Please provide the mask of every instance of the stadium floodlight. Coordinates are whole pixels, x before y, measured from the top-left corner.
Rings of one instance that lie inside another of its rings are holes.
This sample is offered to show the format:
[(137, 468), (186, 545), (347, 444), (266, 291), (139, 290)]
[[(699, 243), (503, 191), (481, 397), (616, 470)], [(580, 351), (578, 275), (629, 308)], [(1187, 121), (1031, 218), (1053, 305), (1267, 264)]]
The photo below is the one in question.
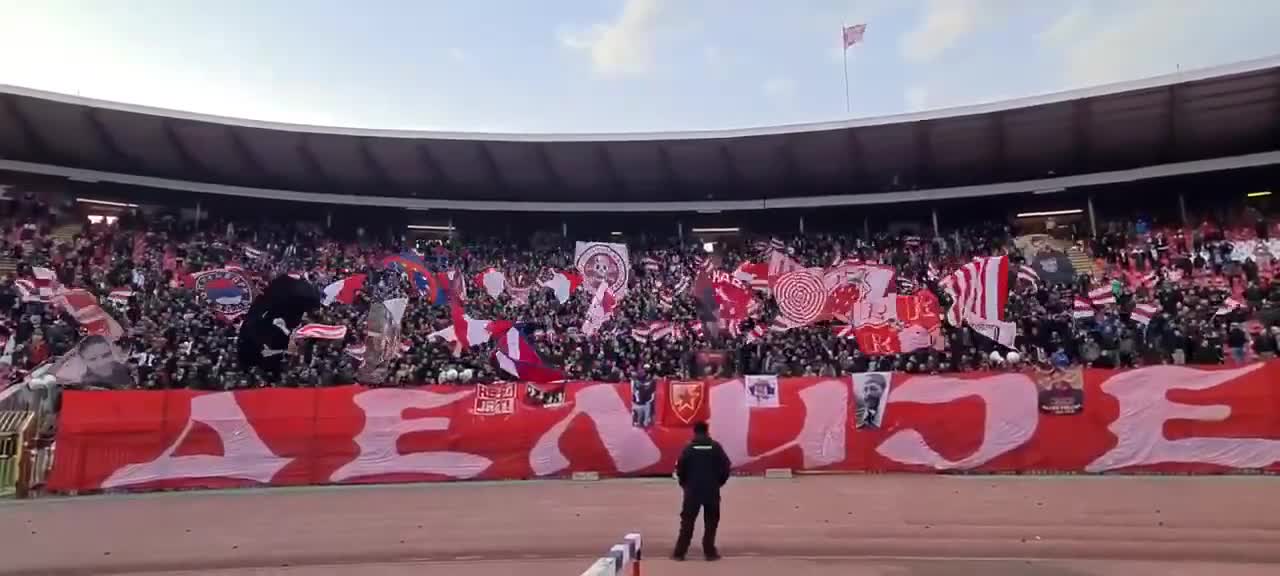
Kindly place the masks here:
[(450, 232), (454, 230), (453, 225), (408, 225), (407, 228), (413, 230), (442, 231)]
[(715, 242), (706, 242), (702, 245), (704, 252), (709, 253), (713, 253), (715, 248)]
[(1068, 209), (1064, 210), (1017, 213), (1016, 218), (1022, 218), (1047, 217), (1079, 214), (1083, 213), (1083, 209)]
[(1252, 198), (1269, 196), (1273, 193), (1270, 191), (1261, 191), (1257, 192), (1247, 193), (1247, 198)]
[(611, 237), (612, 236), (622, 236), (623, 234), (623, 232), (619, 231), (614, 231), (610, 232)]
[(735, 227), (722, 227), (720, 228), (713, 227), (709, 228), (692, 228), (691, 233), (720, 234), (730, 234), (739, 232), (741, 228)]
[(77, 197), (76, 202), (80, 203), (127, 208), (137, 208), (138, 204), (108, 201)]

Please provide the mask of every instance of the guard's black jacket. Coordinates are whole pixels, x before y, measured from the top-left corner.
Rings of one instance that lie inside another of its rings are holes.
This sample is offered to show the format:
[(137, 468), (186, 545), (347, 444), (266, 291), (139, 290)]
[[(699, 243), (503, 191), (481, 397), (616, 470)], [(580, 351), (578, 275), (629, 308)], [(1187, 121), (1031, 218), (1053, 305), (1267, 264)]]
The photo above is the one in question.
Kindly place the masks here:
[(677, 477), (680, 485), (688, 495), (699, 497), (717, 495), (719, 490), (729, 479), (731, 464), (729, 459), (719, 443), (704, 435), (696, 435), (683, 451), (677, 465)]

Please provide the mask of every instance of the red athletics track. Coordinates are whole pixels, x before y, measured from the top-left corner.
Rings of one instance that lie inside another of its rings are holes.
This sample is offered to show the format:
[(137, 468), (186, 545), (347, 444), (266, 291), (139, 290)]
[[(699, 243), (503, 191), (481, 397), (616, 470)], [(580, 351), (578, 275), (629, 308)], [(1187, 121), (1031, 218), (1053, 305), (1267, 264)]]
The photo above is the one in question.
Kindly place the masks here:
[(645, 534), (646, 575), (888, 575), (892, 574), (1079, 575), (1201, 574), (1223, 576), (1280, 574), (1280, 548), (1280, 479), (1260, 477), (980, 477), (916, 475), (839, 475), (777, 480), (738, 478), (726, 487), (721, 539), (725, 561), (712, 565), (695, 559), (681, 565), (664, 560), (674, 534), (679, 492), (670, 480), (625, 480), (590, 483), (556, 482), (470, 483), (200, 492), (130, 496), (53, 498), (0, 505), (0, 574), (185, 574), (319, 576), (353, 575), (575, 576), (627, 531)]

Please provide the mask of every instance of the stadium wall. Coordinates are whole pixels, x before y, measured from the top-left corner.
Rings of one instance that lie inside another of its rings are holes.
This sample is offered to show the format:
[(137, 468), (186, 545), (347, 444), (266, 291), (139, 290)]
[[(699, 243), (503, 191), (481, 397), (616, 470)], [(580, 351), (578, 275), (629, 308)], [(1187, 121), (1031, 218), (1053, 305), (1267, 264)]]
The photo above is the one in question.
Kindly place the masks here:
[(814, 377), (773, 380), (769, 377), (694, 383), (660, 382), (650, 392), (627, 384), (573, 383), (550, 389), (515, 383), (474, 387), (275, 389), (210, 393), (186, 390), (156, 391), (66, 392), (59, 423), (56, 459), (48, 488), (57, 492), (558, 477), (589, 471), (605, 476), (670, 475), (694, 421), (705, 417), (739, 473), (754, 474), (773, 468), (843, 472), (1122, 473), (1252, 473), (1280, 471), (1280, 361), (1211, 369), (1162, 365), (1126, 371), (1085, 370), (1050, 374), (1019, 372), (931, 375), (880, 374), (837, 378)]

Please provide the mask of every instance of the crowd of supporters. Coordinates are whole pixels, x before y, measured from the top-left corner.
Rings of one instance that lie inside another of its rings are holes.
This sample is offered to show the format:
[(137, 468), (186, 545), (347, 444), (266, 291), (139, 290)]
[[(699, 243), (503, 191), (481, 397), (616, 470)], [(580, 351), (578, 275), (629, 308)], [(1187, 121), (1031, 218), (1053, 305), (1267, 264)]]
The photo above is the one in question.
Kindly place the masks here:
[[(685, 378), (704, 376), (696, 358), (701, 350), (727, 350), (729, 372), (836, 376), (870, 369), (926, 373), (1007, 369), (1011, 363), (1125, 367), (1166, 363), (1217, 364), (1274, 356), (1280, 342), (1280, 282), (1272, 283), (1273, 257), (1263, 251), (1242, 260), (1233, 258), (1232, 240), (1268, 235), (1265, 225), (1227, 231), (1212, 226), (1159, 230), (1133, 223), (1111, 226), (1094, 239), (1068, 238), (1097, 259), (1091, 273), (1062, 284), (1014, 282), (1005, 317), (1017, 325), (1016, 351), (1006, 349), (964, 327), (943, 326), (943, 346), (890, 356), (865, 355), (855, 339), (839, 335), (825, 322), (783, 331), (751, 329), (771, 326), (778, 307), (766, 292), (756, 292), (758, 303), (738, 335), (699, 331), (698, 305), (684, 288), (707, 252), (699, 240), (627, 238), (633, 269), (630, 289), (601, 331), (590, 338), (578, 333), (592, 294), (580, 289), (564, 304), (538, 285), (555, 271), (573, 268), (574, 239), (555, 232), (517, 241), (458, 236), (417, 243), (396, 237), (335, 241), (319, 226), (187, 220), (123, 215), (113, 223), (87, 224), (71, 237), (54, 237), (60, 221), (45, 205), (18, 206), (5, 223), (0, 254), (17, 264), (14, 273), (0, 283), (0, 305), (9, 342), (2, 363), (12, 367), (10, 380), (72, 349), (83, 335), (73, 317), (45, 303), (22, 299), (13, 280), (30, 277), (34, 267), (51, 268), (62, 286), (88, 288), (126, 330), (118, 342), (139, 387), (217, 390), (270, 386), (330, 386), (355, 382), (360, 359), (350, 352), (362, 341), (370, 302), (363, 293), (353, 305), (335, 304), (310, 313), (306, 321), (348, 326), (346, 340), (301, 340), (290, 352), (283, 375), (243, 369), (236, 356), (237, 327), (213, 312), (204, 297), (182, 281), (183, 273), (237, 265), (260, 287), (282, 273), (302, 274), (318, 287), (355, 273), (379, 274), (383, 257), (413, 245), (444, 269), (459, 271), (468, 279), (491, 266), (505, 273), (508, 286), (529, 287), (527, 301), (505, 293), (494, 299), (473, 286), (463, 304), (470, 317), (514, 321), (546, 362), (575, 379), (622, 381), (639, 376)], [(1009, 225), (998, 223), (953, 230), (936, 237), (925, 234), (814, 234), (780, 239), (791, 257), (805, 265), (825, 266), (844, 257), (893, 266), (906, 289), (938, 291), (938, 277), (974, 256), (1010, 254), (1015, 269), (1022, 260)], [(408, 348), (393, 363), (387, 385), (484, 382), (506, 377), (494, 365), (488, 344), (456, 354), (452, 345), (428, 335), (451, 324), (450, 309), (424, 299), (404, 280), (410, 299), (401, 329)], [(738, 237), (716, 243), (712, 260), (728, 271), (744, 260), (758, 259), (760, 238)], [(1073, 301), (1100, 285), (1111, 285), (1117, 301), (1088, 318), (1073, 316)], [(632, 330), (654, 321), (670, 321), (686, 328), (654, 342), (636, 338)], [(1149, 323), (1136, 321), (1130, 313), (1142, 302), (1160, 308)], [(126, 298), (108, 298), (123, 289), (134, 293)]]

